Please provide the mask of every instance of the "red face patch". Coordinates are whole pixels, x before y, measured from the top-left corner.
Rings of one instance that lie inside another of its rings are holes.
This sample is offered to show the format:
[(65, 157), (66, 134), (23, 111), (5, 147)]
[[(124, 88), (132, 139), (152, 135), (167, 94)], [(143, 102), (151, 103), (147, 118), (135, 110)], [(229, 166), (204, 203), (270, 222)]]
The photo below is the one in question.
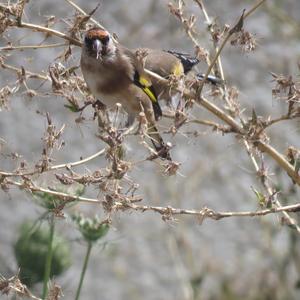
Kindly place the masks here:
[(87, 33), (86, 36), (88, 39), (94, 39), (105, 40), (109, 37), (109, 33), (106, 31), (102, 29), (98, 28), (94, 28), (90, 29)]

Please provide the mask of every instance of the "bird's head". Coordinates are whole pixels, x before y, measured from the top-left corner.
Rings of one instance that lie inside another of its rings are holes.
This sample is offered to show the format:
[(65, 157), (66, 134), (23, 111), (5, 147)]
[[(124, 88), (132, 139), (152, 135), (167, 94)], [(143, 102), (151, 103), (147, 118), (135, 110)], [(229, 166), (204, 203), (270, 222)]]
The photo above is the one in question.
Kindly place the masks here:
[(115, 56), (116, 48), (116, 47), (113, 40), (112, 41), (111, 35), (107, 31), (97, 27), (95, 28), (89, 29), (86, 33), (84, 39), (84, 46), (83, 46), (88, 55), (93, 57), (97, 59), (111, 59)]

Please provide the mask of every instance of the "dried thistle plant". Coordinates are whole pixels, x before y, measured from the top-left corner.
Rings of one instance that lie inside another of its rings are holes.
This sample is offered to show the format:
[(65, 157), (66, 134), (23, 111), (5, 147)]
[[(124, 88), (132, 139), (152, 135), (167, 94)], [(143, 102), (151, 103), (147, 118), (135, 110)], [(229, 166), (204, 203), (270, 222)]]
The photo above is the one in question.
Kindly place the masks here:
[(236, 46), (241, 48), (243, 52), (250, 52), (255, 50), (257, 46), (257, 42), (255, 36), (249, 32), (242, 29), (241, 31), (235, 34), (231, 40), (231, 42), (230, 42), (232, 46)]
[[(62, 217), (67, 203), (88, 203), (103, 211), (106, 220), (113, 222), (116, 213), (133, 212), (145, 213), (150, 211), (156, 213), (165, 221), (174, 221), (177, 215), (188, 215), (200, 224), (206, 219), (219, 220), (225, 218), (263, 216), (270, 214), (282, 214), (284, 223), (291, 225), (299, 234), (300, 228), (292, 214), (300, 211), (300, 203), (281, 205), (281, 197), (270, 180), (274, 164), (285, 172), (289, 181), (295, 185), (300, 186), (299, 163), (299, 149), (293, 145), (289, 146), (285, 154), (280, 153), (272, 143), (268, 129), (274, 124), (283, 121), (289, 121), (300, 117), (300, 84), (292, 76), (272, 75), (275, 83), (272, 92), (274, 98), (282, 101), (286, 108), (286, 113), (279, 117), (261, 116), (255, 108), (249, 114), (240, 101), (238, 89), (228, 85), (222, 65), (223, 49), (230, 43), (246, 51), (254, 51), (257, 45), (255, 35), (244, 29), (244, 21), (265, 1), (259, 1), (249, 10), (240, 14), (237, 21), (233, 20), (231, 25), (219, 25), (208, 16), (203, 1), (196, 1), (208, 30), (208, 40), (212, 42), (212, 51), (202, 47), (197, 39), (197, 30), (196, 17), (186, 12), (185, 2), (180, 0), (169, 4), (170, 13), (178, 20), (192, 44), (197, 58), (206, 62), (207, 68), (204, 78), (211, 74), (220, 76), (220, 85), (212, 86), (192, 78), (173, 76), (163, 78), (146, 70), (144, 64), (147, 52), (137, 51), (136, 56), (140, 69), (150, 77), (160, 81), (170, 93), (179, 95), (179, 101), (173, 106), (168, 104), (164, 113), (171, 121), (165, 127), (164, 134), (171, 136), (176, 140), (178, 135), (185, 135), (191, 139), (199, 133), (190, 127), (200, 125), (210, 129), (209, 133), (221, 135), (234, 135), (240, 146), (245, 149), (254, 168), (255, 175), (261, 184), (261, 189), (254, 189), (258, 204), (258, 209), (254, 211), (237, 211), (219, 212), (206, 207), (201, 209), (173, 207), (167, 204), (159, 205), (143, 204), (144, 196), (138, 194), (142, 185), (152, 185), (151, 181), (145, 182), (137, 178), (133, 180), (133, 172), (137, 169), (143, 171), (146, 164), (151, 163), (155, 164), (163, 175), (170, 176), (180, 174), (181, 162), (159, 160), (159, 155), (150, 143), (147, 134), (149, 125), (142, 108), (135, 125), (131, 128), (125, 128), (121, 116), (124, 110), (120, 104), (112, 109), (106, 109), (99, 99), (93, 99), (76, 65), (72, 65), (72, 57), (75, 53), (74, 47), (81, 46), (82, 31), (95, 25), (92, 18), (93, 12), (87, 14), (77, 7), (74, 16), (66, 21), (67, 27), (64, 32), (53, 29), (55, 24), (62, 21), (52, 16), (45, 18), (43, 25), (22, 22), (22, 16), (26, 1), (19, 1), (14, 4), (8, 3), (0, 5), (0, 33), (6, 34), (7, 30), (25, 30), (42, 32), (46, 41), (48, 37), (56, 37), (63, 40), (64, 44), (32, 45), (27, 46), (39, 51), (39, 47), (64, 48), (59, 53), (55, 62), (49, 62), (48, 72), (35, 73), (24, 67), (10, 65), (6, 55), (1, 55), (0, 62), (1, 71), (11, 71), (17, 79), (0, 88), (0, 110), (10, 108), (10, 97), (15, 94), (37, 98), (57, 96), (64, 100), (60, 103), (62, 109), (68, 110), (76, 115), (76, 121), (84, 123), (88, 119), (97, 133), (95, 143), (103, 142), (104, 146), (97, 153), (73, 162), (68, 161), (61, 164), (54, 164), (56, 155), (64, 145), (64, 128), (70, 124), (57, 126), (49, 114), (44, 113), (47, 128), (43, 137), (42, 153), (36, 159), (37, 163), (31, 162), (27, 163), (21, 162), (12, 171), (0, 169), (0, 188), (7, 193), (12, 187), (17, 187), (31, 194), (45, 193), (56, 197), (57, 202), (53, 210), (54, 215)], [(33, 297), (19, 281), (17, 277), (0, 281), (0, 290), (5, 294), (15, 290), (23, 296)], [(125, 145), (130, 136), (134, 136), (141, 151), (141, 158), (127, 155)], [(64, 191), (59, 188), (62, 184), (67, 187), (81, 186), (90, 190), (92, 196), (88, 197), (83, 193)], [(208, 120), (200, 119), (193, 115), (196, 107), (207, 110), (209, 114)], [(48, 296), (49, 300), (59, 298), (60, 290), (59, 286), (53, 286)], [(19, 51), (21, 46), (16, 46), (7, 34), (8, 43), (5, 51)], [(39, 183), (39, 179), (49, 174), (50, 179), (46, 187)], [(95, 161), (94, 170), (87, 168), (87, 162)], [(271, 167), (264, 161), (267, 156), (271, 159)], [(167, 150), (174, 148), (171, 144), (166, 144)], [(32, 79), (40, 84), (31, 85)], [(79, 166), (84, 167), (84, 171), (76, 168)], [(101, 158), (101, 163), (95, 160)]]

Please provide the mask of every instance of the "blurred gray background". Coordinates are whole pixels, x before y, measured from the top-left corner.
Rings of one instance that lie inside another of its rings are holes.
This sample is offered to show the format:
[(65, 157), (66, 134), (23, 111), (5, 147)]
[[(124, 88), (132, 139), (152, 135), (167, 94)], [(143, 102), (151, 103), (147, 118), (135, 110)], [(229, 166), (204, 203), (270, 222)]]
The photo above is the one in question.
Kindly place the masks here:
[[(155, 213), (125, 213), (114, 214), (113, 228), (107, 237), (108, 245), (103, 251), (100, 247), (94, 248), (82, 291), (82, 299), (156, 299), (300, 299), (300, 290), (296, 288), (300, 278), (299, 239), (289, 228), (280, 226), (280, 215), (261, 218), (231, 218), (218, 221), (206, 220), (201, 226), (191, 217), (179, 217), (177, 222), (165, 222)], [(138, 192), (144, 196), (144, 204), (200, 209), (205, 206), (220, 211), (258, 210), (258, 202), (251, 188), (260, 189), (254, 170), (242, 145), (231, 135), (222, 136), (202, 126), (195, 126), (190, 128), (198, 132), (197, 138), (178, 134), (173, 139), (168, 137), (176, 146), (173, 152), (174, 159), (182, 162), (179, 175), (168, 177), (164, 176), (155, 164), (147, 163), (137, 168), (130, 174), (140, 186)], [(270, 72), (299, 75), (298, 64), (300, 57), (300, 0), (269, 1), (245, 22), (245, 29), (256, 35), (258, 46), (254, 52), (246, 54), (228, 44), (222, 56), (225, 76), (229, 84), (239, 89), (239, 99), (246, 115), (250, 116), (253, 108), (262, 116), (277, 116), (284, 111), (284, 106), (272, 98), (271, 90), (273, 85)], [(36, 97), (29, 99), (23, 95), (22, 90), (9, 102), (9, 109), (0, 112), (0, 136), (5, 142), (1, 148), (0, 169), (11, 170), (15, 167), (8, 154), (17, 151), (29, 163), (35, 162), (42, 150), (42, 139), (46, 124), (46, 118), (35, 111), (49, 112), (54, 123), (58, 127), (67, 124), (63, 137), (66, 145), (63, 150), (54, 155), (58, 163), (74, 161), (97, 152), (104, 146), (95, 136), (97, 132), (96, 124), (91, 120), (79, 124), (74, 121), (78, 116), (64, 107), (64, 101), (58, 97)], [(126, 0), (114, 1), (104, 0), (94, 17), (107, 28), (118, 35), (119, 41), (129, 47), (147, 47), (179, 50), (193, 54), (193, 44), (187, 37), (181, 25), (168, 11), (168, 1), (158, 0)], [(9, 193), (0, 192), (0, 273), (6, 276), (14, 274), (17, 268), (12, 249), (18, 227), (26, 218), (37, 218), (43, 211), (32, 203), (30, 196), (13, 188)], [(73, 299), (85, 251), (83, 244), (76, 241), (79, 236), (68, 218), (59, 222), (59, 231), (71, 240), (73, 265), (64, 275), (54, 280), (63, 286), (64, 299)], [(57, 19), (71, 19), (74, 14), (73, 8), (65, 1), (56, 0), (29, 1), (24, 19), (42, 25), (46, 16), (55, 15)], [(7, 62), (15, 66), (24, 66), (32, 71), (46, 70), (51, 62), (62, 52), (63, 48), (39, 50), (13, 51)], [(204, 1), (209, 15), (221, 24), (233, 24), (241, 14), (242, 10), (251, 6), (255, 1), (216, 0)], [(269, 131), (272, 145), (283, 153), (289, 145), (300, 147), (299, 122), (294, 121), (275, 126)], [(0, 40), (2, 48), (11, 37), (26, 45), (42, 43), (44, 35), (25, 30), (9, 30)], [(204, 47), (211, 49), (211, 42), (202, 13), (193, 1), (186, 1), (186, 12), (196, 15), (198, 33)], [(266, 159), (274, 184), (281, 183), (283, 195), (287, 195), (291, 184), (271, 160)], [(1, 87), (17, 79), (14, 73), (1, 69), (0, 73)], [(127, 144), (129, 158), (140, 154), (134, 136)], [(201, 108), (195, 108), (193, 114), (199, 118), (215, 120), (212, 116)], [(99, 1), (76, 1), (86, 11), (91, 11)], [(106, 165), (103, 157), (86, 165), (90, 171)], [(80, 49), (74, 49), (69, 65), (79, 64)], [(95, 212), (102, 214), (101, 208), (86, 206), (85, 211), (91, 215)], [(288, 198), (289, 205), (299, 201), (299, 192)], [(59, 38), (49, 38), (47, 42), (60, 42)], [(292, 258), (291, 251), (292, 247), (297, 250)], [(29, 81), (29, 85), (35, 88), (36, 83)], [(205, 70), (205, 65), (200, 63), (200, 69)]]

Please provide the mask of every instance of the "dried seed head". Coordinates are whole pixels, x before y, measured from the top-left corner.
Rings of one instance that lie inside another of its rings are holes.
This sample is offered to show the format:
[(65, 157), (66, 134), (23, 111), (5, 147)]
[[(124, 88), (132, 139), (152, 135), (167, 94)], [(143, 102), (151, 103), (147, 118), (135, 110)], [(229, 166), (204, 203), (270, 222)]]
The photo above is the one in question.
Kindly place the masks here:
[(250, 52), (255, 50), (257, 46), (257, 42), (255, 36), (249, 32), (244, 30), (245, 29), (241, 29), (241, 30), (234, 34), (234, 36), (230, 43), (231, 43), (232, 46), (236, 46), (241, 48), (243, 52)]

